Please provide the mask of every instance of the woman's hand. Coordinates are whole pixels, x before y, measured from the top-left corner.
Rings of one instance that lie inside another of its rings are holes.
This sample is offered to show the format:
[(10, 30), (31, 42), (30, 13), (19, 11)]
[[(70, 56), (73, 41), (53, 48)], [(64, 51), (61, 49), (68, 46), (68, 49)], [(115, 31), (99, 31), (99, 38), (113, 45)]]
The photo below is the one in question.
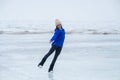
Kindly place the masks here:
[(53, 41), (51, 40), (48, 42), (51, 43)]

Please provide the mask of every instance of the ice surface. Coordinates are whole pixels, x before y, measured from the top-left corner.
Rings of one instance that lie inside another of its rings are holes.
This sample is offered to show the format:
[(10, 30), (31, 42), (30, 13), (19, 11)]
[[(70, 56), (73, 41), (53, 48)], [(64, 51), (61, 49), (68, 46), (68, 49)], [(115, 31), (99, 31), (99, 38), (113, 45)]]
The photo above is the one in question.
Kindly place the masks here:
[(50, 64), (53, 57), (53, 55), (49, 57), (42, 69), (38, 68), (37, 65), (45, 54), (47, 53), (50, 47), (49, 40), (51, 38), (52, 34), (45, 34), (17, 35), (10, 35), (2, 34), (4, 35), (0, 35), (0, 80), (120, 80), (120, 35), (84, 35), (76, 34), (66, 35), (66, 38), (63, 50), (56, 63), (53, 74), (48, 74), (48, 69)]

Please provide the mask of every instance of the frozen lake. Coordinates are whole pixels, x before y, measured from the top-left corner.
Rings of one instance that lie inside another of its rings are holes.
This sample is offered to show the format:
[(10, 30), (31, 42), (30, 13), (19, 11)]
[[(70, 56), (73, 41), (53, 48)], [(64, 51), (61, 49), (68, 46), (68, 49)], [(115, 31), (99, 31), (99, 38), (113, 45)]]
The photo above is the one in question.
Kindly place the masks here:
[(50, 47), (49, 40), (51, 38), (52, 34), (37, 34), (17, 35), (11, 35), (4, 34), (0, 35), (0, 80), (120, 80), (120, 35), (99, 35), (79, 34), (74, 34), (66, 35), (66, 38), (64, 47), (61, 54), (58, 59), (55, 66), (53, 75), (49, 75), (48, 72), (47, 72), (51, 61), (53, 57), (53, 55), (50, 56), (42, 69), (38, 68), (37, 65), (45, 54), (47, 53)]

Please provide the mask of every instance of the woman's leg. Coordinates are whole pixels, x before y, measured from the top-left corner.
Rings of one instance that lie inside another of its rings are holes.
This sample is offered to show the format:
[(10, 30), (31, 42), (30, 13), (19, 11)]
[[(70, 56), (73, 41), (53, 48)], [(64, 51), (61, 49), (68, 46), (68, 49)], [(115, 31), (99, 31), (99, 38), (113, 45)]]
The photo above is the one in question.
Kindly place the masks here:
[(48, 72), (53, 71), (54, 66), (58, 56), (59, 56), (60, 53), (62, 49), (61, 47), (57, 47), (54, 57), (50, 66)]
[(48, 53), (46, 54), (38, 65), (39, 67), (39, 65), (43, 66), (47, 58), (56, 50), (56, 46), (52, 46)]

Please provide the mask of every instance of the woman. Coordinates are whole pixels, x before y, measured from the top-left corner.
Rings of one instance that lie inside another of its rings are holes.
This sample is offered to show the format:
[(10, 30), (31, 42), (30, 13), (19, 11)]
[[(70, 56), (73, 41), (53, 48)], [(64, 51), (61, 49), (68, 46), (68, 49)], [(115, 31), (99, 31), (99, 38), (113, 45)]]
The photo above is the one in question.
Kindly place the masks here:
[(44, 56), (42, 60), (38, 65), (38, 67), (40, 67), (41, 68), (44, 64), (47, 58), (55, 51), (55, 54), (51, 64), (49, 68), (48, 72), (53, 72), (53, 69), (56, 61), (62, 49), (65, 37), (65, 31), (62, 26), (61, 22), (60, 22), (57, 18), (55, 22), (56, 24), (55, 32), (53, 36), (50, 40), (50, 43), (52, 43), (52, 46), (48, 53)]

